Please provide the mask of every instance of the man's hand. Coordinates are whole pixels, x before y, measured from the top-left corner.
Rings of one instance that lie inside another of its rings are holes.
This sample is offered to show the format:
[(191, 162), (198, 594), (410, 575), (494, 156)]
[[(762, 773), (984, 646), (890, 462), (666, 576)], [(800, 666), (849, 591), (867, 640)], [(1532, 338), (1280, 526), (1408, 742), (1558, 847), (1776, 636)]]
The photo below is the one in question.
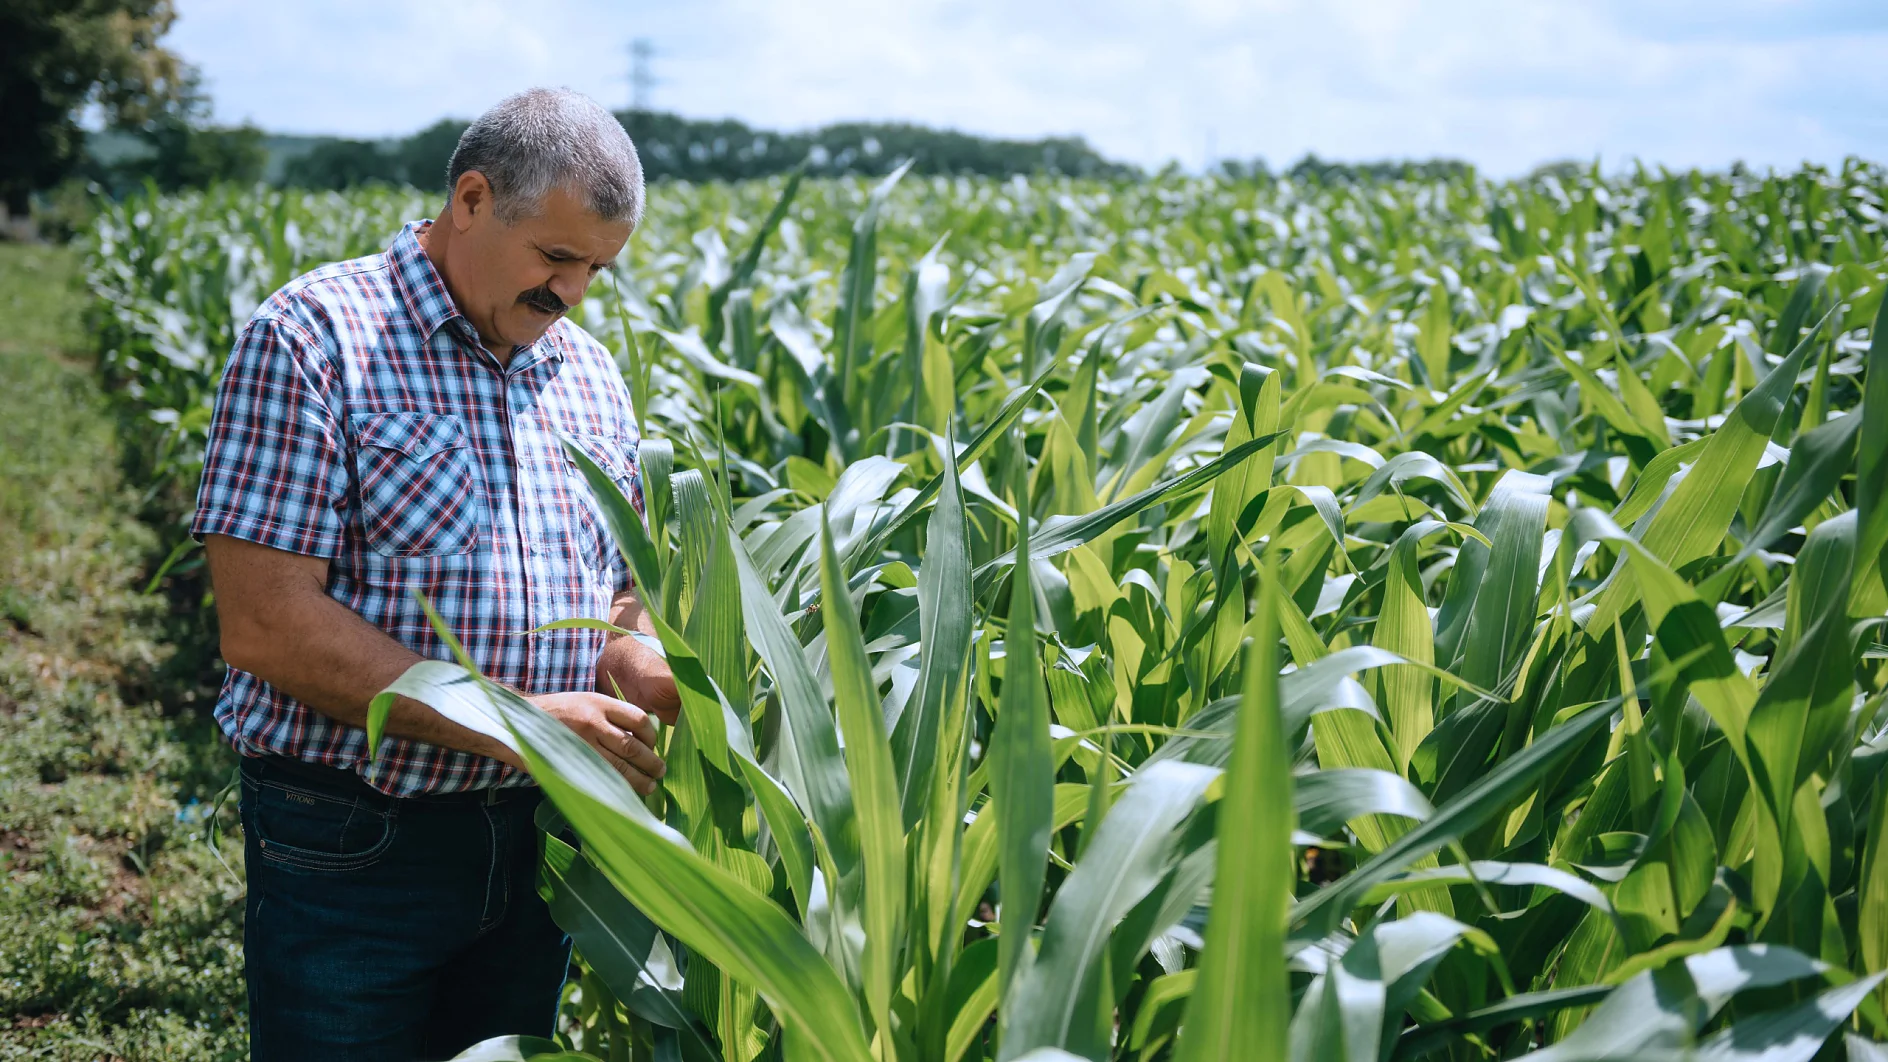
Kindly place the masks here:
[(638, 793), (646, 796), (653, 792), (667, 768), (655, 751), (656, 727), (649, 714), (633, 704), (608, 696), (585, 692), (569, 692), (529, 697), (530, 701), (557, 719), (599, 751)]
[[(672, 726), (682, 705), (671, 670), (663, 657), (632, 636), (614, 636), (606, 645), (597, 663), (597, 688), (599, 693), (615, 695), (650, 712)], [(654, 626), (634, 592), (626, 591), (615, 597), (609, 618), (612, 623), (654, 637)]]

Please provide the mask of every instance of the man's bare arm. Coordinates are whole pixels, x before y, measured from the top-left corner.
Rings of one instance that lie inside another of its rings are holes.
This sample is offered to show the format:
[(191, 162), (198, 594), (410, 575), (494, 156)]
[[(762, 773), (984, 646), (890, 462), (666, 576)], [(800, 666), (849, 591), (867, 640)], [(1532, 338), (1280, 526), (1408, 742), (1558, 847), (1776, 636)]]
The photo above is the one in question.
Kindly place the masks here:
[[(631, 636), (611, 636), (600, 656), (597, 667), (597, 692), (615, 695), (620, 688), (622, 698), (656, 715), (666, 723), (673, 725), (680, 708), (680, 700), (670, 668), (661, 656)], [(634, 590), (618, 592), (613, 601), (608, 619), (612, 624), (654, 637), (655, 628)]]
[[(328, 562), (224, 536), (210, 535), (204, 540), (217, 602), (223, 656), (231, 666), (255, 675), (321, 713), (351, 726), (364, 727), (371, 699), (422, 658), (325, 593)], [(575, 690), (530, 697), (533, 702), (555, 716), (597, 748), (638, 790), (649, 792), (664, 768), (653, 750), (654, 728), (641, 710), (610, 697)], [(397, 699), (387, 723), (387, 734), (490, 757), (522, 768), (518, 756), (495, 739), (455, 723), (422, 704), (404, 697)]]

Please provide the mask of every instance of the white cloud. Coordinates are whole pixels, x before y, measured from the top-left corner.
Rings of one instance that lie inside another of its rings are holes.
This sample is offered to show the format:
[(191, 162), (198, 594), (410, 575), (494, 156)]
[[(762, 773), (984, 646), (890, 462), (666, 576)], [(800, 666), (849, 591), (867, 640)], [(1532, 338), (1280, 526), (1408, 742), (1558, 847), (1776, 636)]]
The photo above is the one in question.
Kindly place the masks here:
[(1836, 162), (1845, 154), (1884, 155), (1888, 124), (1888, 5), (1868, 0), (1208, 0), (1005, 2), (997, 0), (696, 0), (690, 4), (564, 0), (523, 6), (490, 0), (362, 0), (261, 4), (231, 0), (182, 0), (174, 44), (205, 69), (223, 119), (252, 119), (270, 129), (375, 136), (406, 133), (449, 113), (467, 117), (518, 87), (565, 84), (617, 106), (627, 101), (628, 39), (647, 35), (661, 50), (656, 104), (696, 117), (734, 116), (761, 127), (798, 128), (844, 119), (902, 119), (999, 135), (1082, 134), (1106, 154), (1153, 166), (1171, 158), (1199, 166), (1210, 138), (1219, 155), (1287, 163), (1309, 151), (1337, 159), (1453, 155), (1506, 174), (1552, 158), (1643, 159), (1672, 166)]

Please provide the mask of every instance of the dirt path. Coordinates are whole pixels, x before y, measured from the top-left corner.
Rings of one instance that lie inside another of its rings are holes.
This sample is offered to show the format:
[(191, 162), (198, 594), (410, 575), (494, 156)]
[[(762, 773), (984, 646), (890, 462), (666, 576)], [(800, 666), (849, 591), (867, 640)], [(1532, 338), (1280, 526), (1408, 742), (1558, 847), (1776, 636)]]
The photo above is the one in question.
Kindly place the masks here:
[[(208, 735), (200, 710), (169, 717), (154, 703), (152, 678), (166, 653), (157, 636), (160, 603), (137, 592), (155, 538), (131, 517), (132, 501), (118, 478), (111, 420), (87, 370), (76, 255), (68, 249), (0, 244), (0, 1059), (212, 1060), (244, 1058), (240, 942), (240, 866), (225, 867), (203, 837), (202, 817), (229, 762)], [(240, 845), (223, 844), (228, 859), (240, 859)]]

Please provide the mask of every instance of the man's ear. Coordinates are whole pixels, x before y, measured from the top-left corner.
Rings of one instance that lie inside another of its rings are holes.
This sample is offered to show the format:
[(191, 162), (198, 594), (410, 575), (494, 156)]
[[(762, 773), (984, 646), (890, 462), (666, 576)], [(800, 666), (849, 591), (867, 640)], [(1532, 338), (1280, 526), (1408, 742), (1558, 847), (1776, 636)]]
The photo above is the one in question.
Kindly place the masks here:
[(474, 219), (491, 211), (493, 196), (489, 182), (481, 172), (473, 170), (461, 174), (452, 191), (451, 212), (455, 230), (463, 232), (473, 224)]

